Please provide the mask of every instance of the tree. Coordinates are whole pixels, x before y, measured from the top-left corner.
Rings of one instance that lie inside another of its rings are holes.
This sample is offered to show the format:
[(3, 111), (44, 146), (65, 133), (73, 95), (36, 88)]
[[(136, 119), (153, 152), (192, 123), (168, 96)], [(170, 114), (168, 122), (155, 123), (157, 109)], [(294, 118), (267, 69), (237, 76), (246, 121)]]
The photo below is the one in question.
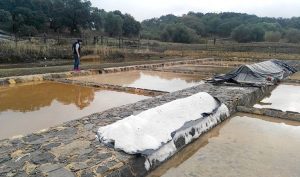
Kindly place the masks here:
[(209, 34), (217, 34), (217, 30), (222, 21), (221, 22), (220, 16), (219, 18), (217, 14), (210, 13), (212, 14), (205, 15), (203, 18), (205, 18), (204, 24), (206, 25), (206, 29)]
[(286, 33), (286, 39), (289, 41), (287, 42), (294, 43), (299, 43), (300, 41), (300, 30), (292, 28), (291, 28), (287, 30)]
[(189, 15), (182, 17), (183, 24), (190, 28), (195, 30), (198, 35), (204, 36), (206, 33), (205, 26), (202, 21), (198, 18), (196, 14), (192, 14), (190, 11), (190, 13), (188, 13), (192, 15)]
[(106, 17), (105, 22), (105, 32), (110, 36), (118, 36), (122, 34), (123, 19), (119, 15), (115, 15), (113, 12), (109, 12)]
[(276, 32), (272, 31), (267, 31), (265, 34), (265, 41), (270, 42), (279, 42), (281, 38), (281, 33), (277, 31)]
[(250, 28), (251, 32), (251, 41), (260, 42), (264, 41), (264, 38), (265, 32), (262, 27), (255, 25), (251, 25), (253, 26), (247, 26)]
[(217, 30), (217, 34), (220, 36), (226, 37), (230, 36), (230, 33), (231, 35), (233, 29), (240, 25), (241, 23), (237, 21), (227, 21), (229, 22), (222, 23), (218, 26)]
[(123, 26), (122, 24), (123, 35), (128, 37), (137, 36), (139, 35), (141, 28), (141, 24), (134, 19), (135, 18), (128, 14), (125, 14), (123, 17)]
[(86, 28), (90, 27), (89, 25), (90, 20), (91, 2), (89, 1), (73, 0), (65, 0), (65, 5), (64, 14), (65, 16), (64, 21), (69, 29), (70, 29), (71, 33), (76, 33), (80, 32), (80, 28), (78, 27)]
[(161, 35), (161, 40), (164, 41), (182, 43), (188, 43), (197, 42), (199, 39), (196, 33), (192, 30), (181, 24), (176, 24), (174, 25), (168, 25), (163, 31)]
[(5, 30), (9, 30), (11, 28), (12, 22), (12, 15), (10, 14), (11, 13), (2, 9), (0, 9), (0, 28)]
[(250, 42), (251, 40), (251, 30), (245, 25), (241, 25), (237, 27), (233, 30), (231, 35), (233, 39), (237, 41), (238, 42)]
[(244, 43), (245, 42), (260, 42), (264, 40), (264, 36), (265, 32), (264, 31), (261, 27), (253, 25), (241, 25), (237, 27), (232, 31), (232, 38), (238, 42)]
[(92, 23), (94, 28), (97, 30), (102, 30), (100, 29), (104, 28), (105, 19), (106, 13), (103, 9), (93, 8), (92, 7), (91, 18), (91, 23)]
[(19, 35), (22, 36), (33, 36), (39, 33), (38, 32), (38, 31), (34, 26), (22, 25), (19, 30)]

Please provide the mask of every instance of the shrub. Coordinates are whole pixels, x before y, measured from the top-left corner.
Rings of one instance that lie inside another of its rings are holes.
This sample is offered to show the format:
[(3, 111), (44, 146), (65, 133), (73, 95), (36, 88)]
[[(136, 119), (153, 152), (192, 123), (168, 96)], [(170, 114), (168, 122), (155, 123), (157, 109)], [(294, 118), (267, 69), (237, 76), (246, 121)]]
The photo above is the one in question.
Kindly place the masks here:
[(287, 42), (294, 43), (299, 43), (300, 41), (300, 30), (296, 29), (295, 29), (291, 28), (293, 29), (288, 29), (286, 32), (286, 39), (289, 41)]
[(279, 42), (281, 38), (281, 33), (277, 31), (278, 32), (271, 31), (269, 31), (265, 33), (265, 38), (264, 36), (265, 40), (265, 41), (270, 42)]
[(187, 43), (199, 42), (199, 37), (194, 30), (191, 29), (181, 24), (176, 24), (174, 25), (167, 25), (161, 34), (161, 40), (167, 42)]
[(265, 32), (264, 31), (261, 27), (257, 26), (249, 25), (240, 25), (233, 30), (231, 35), (233, 39), (237, 41), (238, 42), (242, 42), (240, 43), (247, 42), (260, 42), (264, 40), (264, 36)]

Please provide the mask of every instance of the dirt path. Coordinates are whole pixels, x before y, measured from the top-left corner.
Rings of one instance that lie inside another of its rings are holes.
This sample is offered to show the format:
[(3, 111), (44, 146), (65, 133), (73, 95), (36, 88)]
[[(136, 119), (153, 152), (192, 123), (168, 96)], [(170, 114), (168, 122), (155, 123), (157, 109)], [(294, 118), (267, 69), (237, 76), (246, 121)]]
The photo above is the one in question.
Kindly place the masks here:
[[(0, 77), (18, 76), (23, 75), (39, 74), (48, 73), (63, 72), (72, 70), (73, 66), (74, 65), (65, 65), (61, 66), (56, 66), (42, 67), (22, 68), (1, 69), (0, 70)], [(184, 60), (190, 58), (174, 58), (176, 59), (172, 59), (152, 60), (136, 61), (128, 62), (116, 63), (90, 64), (83, 64), (81, 65), (81, 69), (99, 69), (111, 67), (115, 67), (132, 65), (145, 64), (159, 63), (162, 62), (175, 61)]]

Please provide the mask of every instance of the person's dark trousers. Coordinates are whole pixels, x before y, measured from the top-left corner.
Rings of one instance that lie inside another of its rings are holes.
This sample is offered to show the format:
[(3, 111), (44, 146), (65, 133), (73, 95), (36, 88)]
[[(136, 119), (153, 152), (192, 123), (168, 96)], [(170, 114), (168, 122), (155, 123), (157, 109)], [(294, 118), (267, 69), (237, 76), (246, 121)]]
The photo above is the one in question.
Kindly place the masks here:
[(74, 54), (74, 70), (79, 70), (80, 59), (77, 54)]

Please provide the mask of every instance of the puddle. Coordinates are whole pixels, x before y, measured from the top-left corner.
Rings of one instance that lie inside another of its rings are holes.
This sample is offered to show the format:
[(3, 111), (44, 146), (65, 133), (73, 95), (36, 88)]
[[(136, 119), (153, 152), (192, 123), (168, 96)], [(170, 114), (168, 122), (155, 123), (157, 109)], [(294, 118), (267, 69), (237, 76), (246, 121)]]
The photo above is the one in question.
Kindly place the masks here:
[(300, 143), (300, 122), (287, 121), (283, 120), (266, 117), (244, 114), (238, 114), (226, 121), (212, 130), (184, 149), (168, 161), (149, 174), (148, 177), (210, 177), (246, 177), (269, 176), (284, 177), (288, 176), (293, 177), (300, 176), (300, 155), (299, 151)]
[(229, 67), (221, 67), (217, 66), (197, 65), (182, 65), (180, 66), (174, 66), (163, 68), (166, 70), (170, 70), (187, 71), (192, 71), (205, 72), (217, 74), (224, 74), (229, 72), (235, 68)]
[(128, 72), (122, 72), (106, 74), (95, 75), (72, 78), (71, 79), (75, 80), (93, 82), (105, 84), (119, 85), (122, 86), (139, 88), (171, 92), (184, 89), (190, 87), (198, 85), (202, 83), (201, 79), (204, 79), (204, 76), (198, 75), (194, 75), (178, 73), (163, 72), (149, 71), (130, 71)]
[(72, 120), (86, 116), (90, 114), (103, 111), (115, 107), (136, 102), (143, 99), (149, 98), (149, 97), (120, 92), (106, 90), (102, 90), (88, 87), (83, 87), (69, 84), (65, 84), (50, 82), (43, 82), (41, 83), (18, 85), (11, 87), (0, 87), (0, 139), (11, 137), (17, 135), (23, 134), (23, 135), (27, 134)]
[(264, 99), (259, 103), (253, 106), (256, 108), (270, 108), (279, 110), (286, 111), (300, 112), (300, 85), (299, 85), (282, 84), (278, 86), (272, 91), (271, 96)]

